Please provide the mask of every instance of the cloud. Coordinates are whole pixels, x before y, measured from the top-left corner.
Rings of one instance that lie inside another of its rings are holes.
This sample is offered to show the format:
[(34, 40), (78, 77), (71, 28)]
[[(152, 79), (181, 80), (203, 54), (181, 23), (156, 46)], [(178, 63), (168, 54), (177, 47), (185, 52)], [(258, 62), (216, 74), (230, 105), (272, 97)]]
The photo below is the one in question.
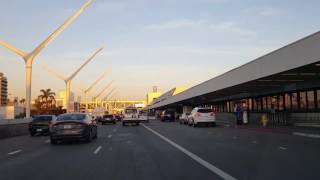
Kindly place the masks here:
[(207, 20), (199, 20), (184, 19), (180, 20), (171, 20), (166, 22), (155, 24), (148, 25), (143, 28), (144, 30), (149, 31), (156, 31), (171, 30), (192, 29), (197, 29), (204, 30), (209, 33), (213, 31), (217, 33), (229, 34), (233, 34), (238, 36), (251, 37), (256, 37), (257, 33), (255, 31), (242, 27), (237, 23), (232, 21), (215, 22), (211, 22)]
[(146, 30), (165, 30), (176, 29), (190, 27), (198, 27), (206, 23), (205, 22), (204, 20), (195, 20), (183, 19), (181, 20), (172, 20), (167, 22), (156, 24), (147, 25), (147, 26), (143, 28)]
[(210, 24), (209, 27), (211, 30), (223, 33), (230, 34), (234, 34), (247, 37), (256, 37), (257, 35), (257, 33), (255, 31), (240, 27), (237, 23), (233, 22), (229, 21), (231, 22), (226, 21), (228, 22), (223, 22), (214, 24)]

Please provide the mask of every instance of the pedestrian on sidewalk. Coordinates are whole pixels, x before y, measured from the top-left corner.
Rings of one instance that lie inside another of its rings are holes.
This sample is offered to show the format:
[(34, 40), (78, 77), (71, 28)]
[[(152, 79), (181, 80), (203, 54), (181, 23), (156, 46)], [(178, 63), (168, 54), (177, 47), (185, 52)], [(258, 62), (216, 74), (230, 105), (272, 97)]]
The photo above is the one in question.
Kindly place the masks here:
[(237, 125), (242, 125), (242, 110), (239, 104), (237, 104), (235, 109), (236, 111), (236, 117)]

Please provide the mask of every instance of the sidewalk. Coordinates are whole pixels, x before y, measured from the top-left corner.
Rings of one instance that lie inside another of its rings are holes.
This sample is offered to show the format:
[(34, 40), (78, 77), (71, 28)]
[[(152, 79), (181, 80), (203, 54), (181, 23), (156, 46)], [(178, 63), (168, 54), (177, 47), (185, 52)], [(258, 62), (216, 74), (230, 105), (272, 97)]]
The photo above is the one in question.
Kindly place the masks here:
[(257, 125), (249, 125), (251, 124), (243, 125), (237, 125), (221, 123), (218, 122), (220, 125), (232, 128), (243, 129), (255, 131), (265, 132), (276, 133), (289, 134), (294, 135), (307, 137), (314, 138), (320, 138), (320, 128), (318, 127), (308, 127), (288, 126), (282, 126), (272, 127), (270, 126), (264, 127)]

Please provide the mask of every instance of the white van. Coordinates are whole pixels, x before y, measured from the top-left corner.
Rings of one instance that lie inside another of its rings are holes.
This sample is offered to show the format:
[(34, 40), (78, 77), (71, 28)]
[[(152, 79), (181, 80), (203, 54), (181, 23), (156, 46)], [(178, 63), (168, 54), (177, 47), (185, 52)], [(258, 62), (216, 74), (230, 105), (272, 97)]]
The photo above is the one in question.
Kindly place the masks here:
[(122, 125), (125, 126), (127, 124), (134, 124), (139, 125), (139, 124), (141, 121), (138, 116), (138, 109), (134, 107), (129, 107), (124, 109), (123, 114)]

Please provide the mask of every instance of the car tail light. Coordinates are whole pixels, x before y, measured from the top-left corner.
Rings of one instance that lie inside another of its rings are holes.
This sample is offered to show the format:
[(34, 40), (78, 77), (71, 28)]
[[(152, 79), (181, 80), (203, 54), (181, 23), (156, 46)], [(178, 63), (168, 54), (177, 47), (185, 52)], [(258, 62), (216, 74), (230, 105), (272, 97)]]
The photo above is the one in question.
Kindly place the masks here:
[(209, 116), (215, 116), (215, 113), (213, 112), (209, 114), (211, 115)]
[(50, 120), (48, 124), (49, 128), (52, 128), (53, 124)]

